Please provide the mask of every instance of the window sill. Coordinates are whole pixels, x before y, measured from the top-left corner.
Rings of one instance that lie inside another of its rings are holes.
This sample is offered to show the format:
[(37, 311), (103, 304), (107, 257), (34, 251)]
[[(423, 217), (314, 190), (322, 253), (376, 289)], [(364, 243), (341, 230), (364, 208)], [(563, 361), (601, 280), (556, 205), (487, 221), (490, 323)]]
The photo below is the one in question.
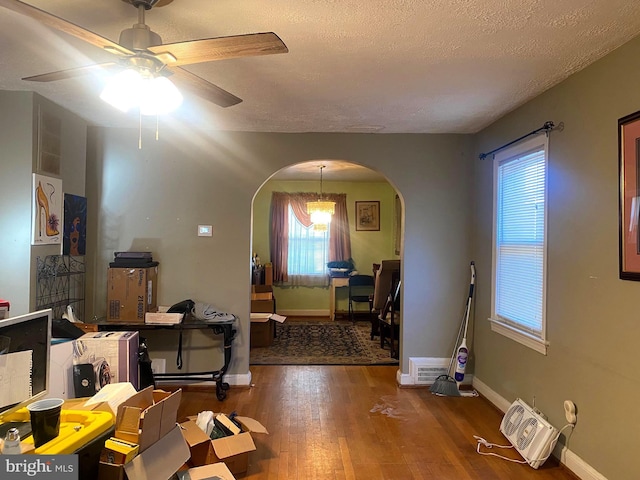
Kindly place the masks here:
[(489, 317), (492, 331), (511, 339), (546, 356), (549, 343), (533, 336), (516, 329), (497, 320)]

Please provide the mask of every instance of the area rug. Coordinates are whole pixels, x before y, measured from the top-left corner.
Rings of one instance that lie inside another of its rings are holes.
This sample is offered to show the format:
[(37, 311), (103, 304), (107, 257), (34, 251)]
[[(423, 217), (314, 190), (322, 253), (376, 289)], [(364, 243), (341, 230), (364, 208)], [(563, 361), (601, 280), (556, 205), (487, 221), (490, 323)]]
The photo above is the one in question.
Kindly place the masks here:
[(381, 349), (378, 336), (372, 341), (370, 337), (370, 323), (330, 322), (286, 322), (282, 324), (276, 324), (276, 335), (271, 346), (267, 347), (254, 348), (250, 349), (250, 364), (255, 365), (397, 365), (398, 361), (390, 357), (389, 348)]

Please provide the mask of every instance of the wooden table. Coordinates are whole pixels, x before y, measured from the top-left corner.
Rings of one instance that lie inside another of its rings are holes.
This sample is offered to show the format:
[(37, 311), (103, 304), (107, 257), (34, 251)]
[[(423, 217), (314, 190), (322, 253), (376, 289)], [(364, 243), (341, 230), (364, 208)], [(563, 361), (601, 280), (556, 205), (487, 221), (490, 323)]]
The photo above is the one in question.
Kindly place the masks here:
[(330, 312), (329, 316), (331, 321), (335, 320), (336, 306), (336, 288), (348, 287), (349, 283), (349, 277), (335, 277), (331, 276), (330, 279)]

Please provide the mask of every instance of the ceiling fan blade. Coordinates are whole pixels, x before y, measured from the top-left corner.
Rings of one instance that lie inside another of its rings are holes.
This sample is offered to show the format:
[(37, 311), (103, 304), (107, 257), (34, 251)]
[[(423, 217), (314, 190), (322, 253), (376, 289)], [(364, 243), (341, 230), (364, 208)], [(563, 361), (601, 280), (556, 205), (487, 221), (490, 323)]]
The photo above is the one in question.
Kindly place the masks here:
[(227, 107), (235, 105), (243, 101), (239, 98), (202, 78), (188, 71), (178, 67), (179, 68), (172, 68), (173, 75), (171, 77), (179, 87), (182, 87), (203, 98), (221, 107)]
[(35, 7), (17, 0), (0, 0), (0, 6), (31, 18), (47, 26), (64, 33), (68, 34), (95, 46), (108, 49), (111, 53), (117, 53), (125, 55), (133, 55), (133, 52), (108, 39), (101, 36), (63, 19)]
[(148, 47), (148, 50), (155, 54), (169, 54), (177, 60), (169, 64), (172, 66), (185, 65), (224, 59), (282, 53), (287, 53), (288, 49), (279, 37), (272, 32), (221, 37), (159, 45)]
[(107, 63), (102, 63), (52, 72), (44, 74), (36, 75), (22, 78), (21, 80), (41, 82), (49, 82), (72, 78), (88, 74), (94, 71), (102, 69), (110, 70), (114, 69), (120, 69), (121, 67), (118, 63), (112, 62), (105, 62)]

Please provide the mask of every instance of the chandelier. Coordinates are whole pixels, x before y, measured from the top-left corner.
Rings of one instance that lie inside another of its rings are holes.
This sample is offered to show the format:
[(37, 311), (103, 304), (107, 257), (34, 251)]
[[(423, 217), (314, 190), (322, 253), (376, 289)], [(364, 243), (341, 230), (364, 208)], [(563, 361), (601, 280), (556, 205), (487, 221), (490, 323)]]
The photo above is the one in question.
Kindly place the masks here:
[(307, 212), (310, 216), (315, 231), (326, 231), (331, 221), (332, 216), (335, 212), (335, 202), (326, 200), (323, 200), (322, 185), (322, 170), (326, 167), (322, 164), (320, 167), (320, 193), (317, 201), (307, 202)]

